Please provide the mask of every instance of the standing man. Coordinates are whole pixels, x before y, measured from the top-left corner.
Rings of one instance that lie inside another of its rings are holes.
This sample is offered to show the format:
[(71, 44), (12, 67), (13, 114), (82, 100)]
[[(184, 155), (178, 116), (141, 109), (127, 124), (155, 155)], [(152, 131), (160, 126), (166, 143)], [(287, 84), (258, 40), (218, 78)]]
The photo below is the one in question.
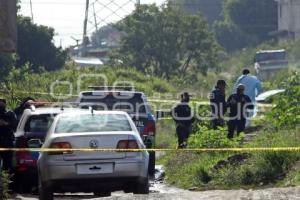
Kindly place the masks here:
[(192, 127), (192, 123), (194, 122), (194, 118), (192, 114), (190, 106), (188, 105), (190, 97), (190, 95), (186, 92), (184, 92), (181, 96), (181, 102), (176, 105), (172, 110), (172, 116), (173, 118), (176, 123), (176, 132), (178, 139), (178, 148), (185, 148), (187, 145), (187, 140), (191, 131)]
[[(239, 77), (235, 83), (233, 89), (233, 94), (235, 94), (237, 89), (237, 87), (239, 84), (243, 84), (245, 86), (245, 90), (244, 93), (250, 98), (253, 105), (254, 105), (254, 109), (248, 112), (247, 114), (249, 118), (250, 118), (255, 116), (257, 111), (256, 106), (256, 96), (260, 94), (262, 92), (262, 88), (261, 83), (257, 77), (250, 74), (250, 73), (249, 69), (244, 69), (242, 73), (243, 73), (242, 76)], [(250, 124), (250, 120), (248, 118), (247, 122), (247, 126), (251, 125)]]
[(246, 120), (247, 117), (246, 112), (247, 109), (253, 109), (254, 107), (252, 103), (250, 98), (246, 95), (244, 94), (245, 88), (244, 84), (239, 84), (237, 88), (237, 90), (236, 94), (232, 94), (228, 99), (227, 102), (227, 106), (230, 109), (228, 127), (228, 138), (233, 138), (233, 136), (236, 129), (237, 131), (237, 135), (245, 130)]
[(23, 100), (18, 107), (14, 109), (14, 114), (15, 112), (18, 121), (19, 121), (25, 109), (30, 109), (33, 104), (34, 106), (34, 102), (35, 100), (31, 97), (27, 97), (24, 99)]
[[(14, 132), (17, 124), (17, 120), (15, 115), (14, 112), (6, 110), (6, 101), (4, 98), (0, 98), (0, 148), (13, 148)], [(12, 159), (13, 153), (10, 151), (2, 151), (4, 152), (0, 152), (0, 157), (2, 157), (3, 163), (3, 169), (8, 171), (11, 172), (12, 168)]]
[(213, 129), (217, 129), (217, 127), (221, 127), (224, 126), (224, 116), (226, 109), (225, 90), (226, 86), (226, 82), (223, 80), (218, 80), (214, 90), (212, 92), (210, 98), (211, 107), (212, 117), (212, 125)]

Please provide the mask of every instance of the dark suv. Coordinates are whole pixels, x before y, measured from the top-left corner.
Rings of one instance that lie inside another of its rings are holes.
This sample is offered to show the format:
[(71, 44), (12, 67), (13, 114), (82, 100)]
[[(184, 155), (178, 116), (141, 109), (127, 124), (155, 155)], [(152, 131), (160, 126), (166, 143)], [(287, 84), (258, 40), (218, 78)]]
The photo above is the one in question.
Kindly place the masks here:
[[(79, 107), (85, 109), (91, 107), (96, 110), (119, 110), (126, 111), (132, 118), (135, 123), (138, 130), (147, 148), (155, 148), (155, 143), (156, 121), (154, 116), (151, 111), (150, 107), (147, 101), (145, 94), (141, 92), (131, 91), (127, 91), (111, 89), (104, 89), (96, 87), (92, 87), (96, 90), (92, 91), (86, 91), (80, 92), (78, 100)], [(150, 175), (154, 175), (155, 171), (155, 152), (150, 150), (149, 155), (149, 166), (148, 170)]]

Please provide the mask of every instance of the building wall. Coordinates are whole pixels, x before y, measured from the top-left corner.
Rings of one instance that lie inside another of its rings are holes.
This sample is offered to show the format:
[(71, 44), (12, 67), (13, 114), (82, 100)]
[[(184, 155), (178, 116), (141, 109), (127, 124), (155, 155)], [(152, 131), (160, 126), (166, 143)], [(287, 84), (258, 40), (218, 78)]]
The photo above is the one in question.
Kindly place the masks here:
[(291, 39), (300, 39), (300, 0), (277, 0), (278, 4), (278, 27), (279, 31), (285, 31), (288, 33), (288, 37)]

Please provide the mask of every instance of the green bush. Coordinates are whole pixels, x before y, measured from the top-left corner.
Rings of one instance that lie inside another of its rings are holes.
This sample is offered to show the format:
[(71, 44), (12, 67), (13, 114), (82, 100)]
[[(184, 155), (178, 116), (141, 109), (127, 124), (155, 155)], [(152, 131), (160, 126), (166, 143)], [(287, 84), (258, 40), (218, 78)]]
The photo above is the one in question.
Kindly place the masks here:
[(9, 174), (4, 171), (1, 171), (0, 176), (0, 199), (2, 200), (2, 199), (4, 200), (9, 199), (9, 190), (10, 178)]
[(268, 116), (268, 120), (270, 121), (274, 128), (278, 129), (283, 128), (296, 128), (296, 126), (300, 124), (300, 108), (299, 104), (300, 100), (300, 75), (296, 70), (293, 74), (282, 83), (282, 87), (285, 88), (285, 92), (278, 98), (275, 100), (276, 107), (272, 109), (272, 111)]
[(191, 135), (188, 141), (188, 144), (190, 148), (220, 148), (231, 147), (235, 147), (239, 146), (240, 142), (243, 138), (245, 134), (241, 134), (239, 137), (235, 137), (234, 139), (228, 139), (227, 136), (228, 131), (224, 128), (222, 128), (215, 130), (202, 126), (199, 126), (197, 132)]

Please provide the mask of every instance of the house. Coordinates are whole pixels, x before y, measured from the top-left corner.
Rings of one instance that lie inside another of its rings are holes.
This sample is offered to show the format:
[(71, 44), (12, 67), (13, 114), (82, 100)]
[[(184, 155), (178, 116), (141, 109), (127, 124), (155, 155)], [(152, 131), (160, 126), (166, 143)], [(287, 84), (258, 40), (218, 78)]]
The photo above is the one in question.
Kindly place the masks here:
[(300, 39), (300, 0), (275, 0), (278, 4), (278, 31), (281, 37), (285, 39), (291, 40), (295, 40)]

